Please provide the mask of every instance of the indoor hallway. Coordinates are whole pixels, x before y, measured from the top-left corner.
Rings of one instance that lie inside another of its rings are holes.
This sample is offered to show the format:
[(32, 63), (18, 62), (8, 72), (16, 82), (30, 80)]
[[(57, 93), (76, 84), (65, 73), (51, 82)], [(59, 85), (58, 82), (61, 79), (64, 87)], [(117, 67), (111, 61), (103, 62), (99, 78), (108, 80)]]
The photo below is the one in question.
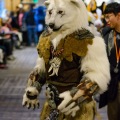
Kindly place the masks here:
[[(27, 80), (27, 78), (30, 72), (34, 66), (36, 62), (37, 54), (37, 52), (35, 48), (33, 47), (28, 47), (30, 48), (25, 48), (21, 50), (15, 50), (14, 52), (14, 56), (17, 58), (13, 61), (8, 61), (8, 69), (5, 70), (1, 69), (0, 70), (0, 120), (39, 120), (40, 109), (38, 110), (28, 110), (27, 108), (23, 108), (22, 105), (22, 97), (24, 93), (25, 88)], [(44, 98), (40, 96), (41, 98), (41, 102), (43, 103)], [(43, 96), (45, 95), (40, 94)]]
[[(41, 107), (37, 110), (28, 110), (27, 108), (23, 108), (22, 105), (22, 98), (26, 84), (28, 75), (34, 66), (36, 62), (37, 56), (37, 52), (35, 48), (36, 47), (27, 47), (21, 50), (16, 50), (15, 49), (14, 54), (16, 58), (14, 61), (9, 61), (8, 64), (8, 69), (0, 69), (0, 120), (39, 120), (40, 111)], [(98, 110), (102, 117), (102, 120), (107, 120), (106, 113), (106, 106), (104, 109)], [(40, 95), (40, 103), (42, 107), (45, 98), (44, 96), (44, 92), (43, 92), (45, 88), (43, 88), (43, 90), (41, 94)]]

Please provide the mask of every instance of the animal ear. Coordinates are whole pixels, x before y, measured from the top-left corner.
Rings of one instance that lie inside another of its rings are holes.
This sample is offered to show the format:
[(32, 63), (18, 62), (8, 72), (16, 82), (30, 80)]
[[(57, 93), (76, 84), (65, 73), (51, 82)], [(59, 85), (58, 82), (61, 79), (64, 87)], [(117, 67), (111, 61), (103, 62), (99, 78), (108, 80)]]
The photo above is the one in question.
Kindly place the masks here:
[(45, 1), (44, 4), (47, 8), (50, 3), (47, 1)]
[(80, 1), (78, 0), (70, 0), (71, 2), (77, 6), (81, 5), (80, 4)]

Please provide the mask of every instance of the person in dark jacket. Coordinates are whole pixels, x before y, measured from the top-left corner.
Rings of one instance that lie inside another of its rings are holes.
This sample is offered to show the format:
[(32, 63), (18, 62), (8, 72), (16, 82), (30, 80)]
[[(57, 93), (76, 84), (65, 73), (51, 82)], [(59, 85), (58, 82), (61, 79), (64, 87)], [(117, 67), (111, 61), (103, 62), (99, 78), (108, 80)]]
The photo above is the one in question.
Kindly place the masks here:
[(28, 31), (27, 35), (28, 33), (28, 45), (29, 47), (32, 43), (37, 44), (38, 40), (36, 27), (35, 18), (35, 13), (33, 7), (33, 5), (30, 5), (30, 9), (29, 10), (25, 15), (25, 20), (27, 28), (27, 33)]
[(104, 93), (104, 94), (100, 96), (100, 102), (99, 106), (100, 108), (106, 105), (108, 105), (108, 119), (111, 120), (120, 120), (120, 4), (116, 2), (114, 2), (107, 5), (105, 10), (104, 13), (105, 19), (107, 23), (108, 26), (104, 28), (103, 27), (102, 34), (104, 39), (107, 47), (108, 58), (110, 63), (110, 65), (111, 81), (109, 85), (108, 91)]

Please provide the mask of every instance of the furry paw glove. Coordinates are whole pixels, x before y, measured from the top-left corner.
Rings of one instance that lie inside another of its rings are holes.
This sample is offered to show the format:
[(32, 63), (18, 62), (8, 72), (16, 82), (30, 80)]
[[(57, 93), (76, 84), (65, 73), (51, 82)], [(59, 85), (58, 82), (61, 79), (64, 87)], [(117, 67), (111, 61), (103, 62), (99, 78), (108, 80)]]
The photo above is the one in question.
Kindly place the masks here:
[(37, 98), (40, 92), (43, 85), (43, 81), (42, 81), (44, 77), (44, 74), (37, 74), (35, 71), (31, 73), (29, 77), (27, 87), (23, 96), (23, 100), (22, 105), (27, 107), (28, 109), (31, 108), (36, 109), (34, 108), (39, 108), (39, 102)]
[(38, 90), (34, 87), (28, 87), (28, 89), (27, 87), (23, 96), (23, 100), (22, 105), (27, 107), (28, 109), (31, 108), (36, 109), (34, 108), (39, 108), (39, 102), (37, 98), (39, 94)]
[(84, 80), (76, 87), (74, 87), (70, 90), (72, 91), (66, 91), (62, 93), (61, 93), (59, 97), (63, 99), (63, 100), (59, 106), (58, 105), (58, 110), (59, 110), (66, 115), (72, 114), (70, 115), (74, 117), (75, 116), (77, 111), (80, 109), (80, 105), (84, 102), (88, 102), (92, 101), (92, 97), (99, 89), (98, 85), (96, 83), (89, 80)]
[(63, 100), (59, 106), (58, 105), (58, 110), (59, 110), (66, 115), (67, 115), (71, 114), (73, 117), (77, 114), (76, 113), (80, 108), (76, 102), (74, 101), (73, 101), (70, 91), (66, 91), (66, 92), (61, 93), (59, 97), (63, 99)]

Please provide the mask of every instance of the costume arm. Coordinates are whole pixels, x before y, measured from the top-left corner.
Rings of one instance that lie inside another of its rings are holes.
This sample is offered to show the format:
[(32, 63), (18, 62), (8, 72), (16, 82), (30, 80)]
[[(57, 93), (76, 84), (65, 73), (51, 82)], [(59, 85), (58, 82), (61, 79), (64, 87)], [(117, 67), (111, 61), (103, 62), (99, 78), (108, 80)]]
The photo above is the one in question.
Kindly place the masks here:
[(45, 62), (41, 54), (39, 48), (40, 50), (40, 45), (42, 37), (42, 35), (41, 35), (37, 46), (38, 56), (35, 67), (33, 69), (29, 76), (27, 87), (35, 87), (38, 91), (39, 93), (41, 90), (42, 85), (45, 83), (46, 70), (45, 67)]
[[(29, 77), (28, 81), (28, 85), (26, 86), (33, 86), (35, 82), (37, 82), (42, 85), (43, 84), (45, 83), (45, 72), (46, 74), (45, 65), (44, 59), (39, 57), (37, 60), (36, 64), (34, 68), (30, 74)], [(38, 89), (38, 91), (39, 91), (39, 90)]]
[(108, 58), (107, 59), (106, 47), (103, 39), (99, 37), (95, 37), (93, 40), (93, 44), (88, 46), (88, 52), (86, 56), (82, 59), (81, 64), (81, 71), (85, 72), (84, 73), (83, 80), (89, 79), (90, 80), (93, 82), (95, 82), (99, 87), (99, 91), (97, 92), (101, 93), (105, 92), (107, 89), (110, 79), (110, 68)]
[(81, 70), (84, 74), (82, 79), (80, 83), (77, 87), (77, 89), (78, 89), (76, 93), (74, 92), (72, 100), (78, 100), (79, 102), (79, 103), (87, 101), (88, 102), (92, 100), (92, 96), (96, 94), (97, 93), (102, 93), (106, 91), (110, 80), (110, 69), (109, 62), (107, 56), (105, 44), (103, 39), (99, 37), (95, 37), (93, 40), (93, 44), (92, 45), (88, 45), (88, 50), (87, 54), (83, 59), (82, 57), (81, 66)]
[(84, 73), (83, 77), (80, 83), (77, 87), (72, 88), (70, 91), (66, 91), (62, 93), (61, 93), (59, 97), (63, 99), (63, 100), (59, 106), (58, 107), (59, 110), (66, 115), (70, 114), (74, 117), (76, 114), (76, 113), (80, 108), (81, 103), (85, 102), (89, 102), (92, 100), (92, 96), (98, 92), (101, 93), (107, 90), (107, 87), (110, 80), (110, 72), (109, 63), (107, 57), (106, 51), (105, 44), (102, 38), (97, 37), (93, 39), (93, 44), (88, 46), (88, 52), (86, 56), (82, 59), (81, 64), (81, 71), (85, 72)]
[(26, 87), (25, 92), (23, 96), (23, 100), (22, 104), (23, 106), (27, 106), (28, 108), (32, 107), (34, 109), (37, 107), (39, 107), (39, 102), (37, 98), (40, 92), (42, 87), (45, 82), (45, 63), (43, 58), (38, 58), (37, 61), (37, 63), (33, 70), (30, 74), (29, 79), (28, 77), (27, 89)]

